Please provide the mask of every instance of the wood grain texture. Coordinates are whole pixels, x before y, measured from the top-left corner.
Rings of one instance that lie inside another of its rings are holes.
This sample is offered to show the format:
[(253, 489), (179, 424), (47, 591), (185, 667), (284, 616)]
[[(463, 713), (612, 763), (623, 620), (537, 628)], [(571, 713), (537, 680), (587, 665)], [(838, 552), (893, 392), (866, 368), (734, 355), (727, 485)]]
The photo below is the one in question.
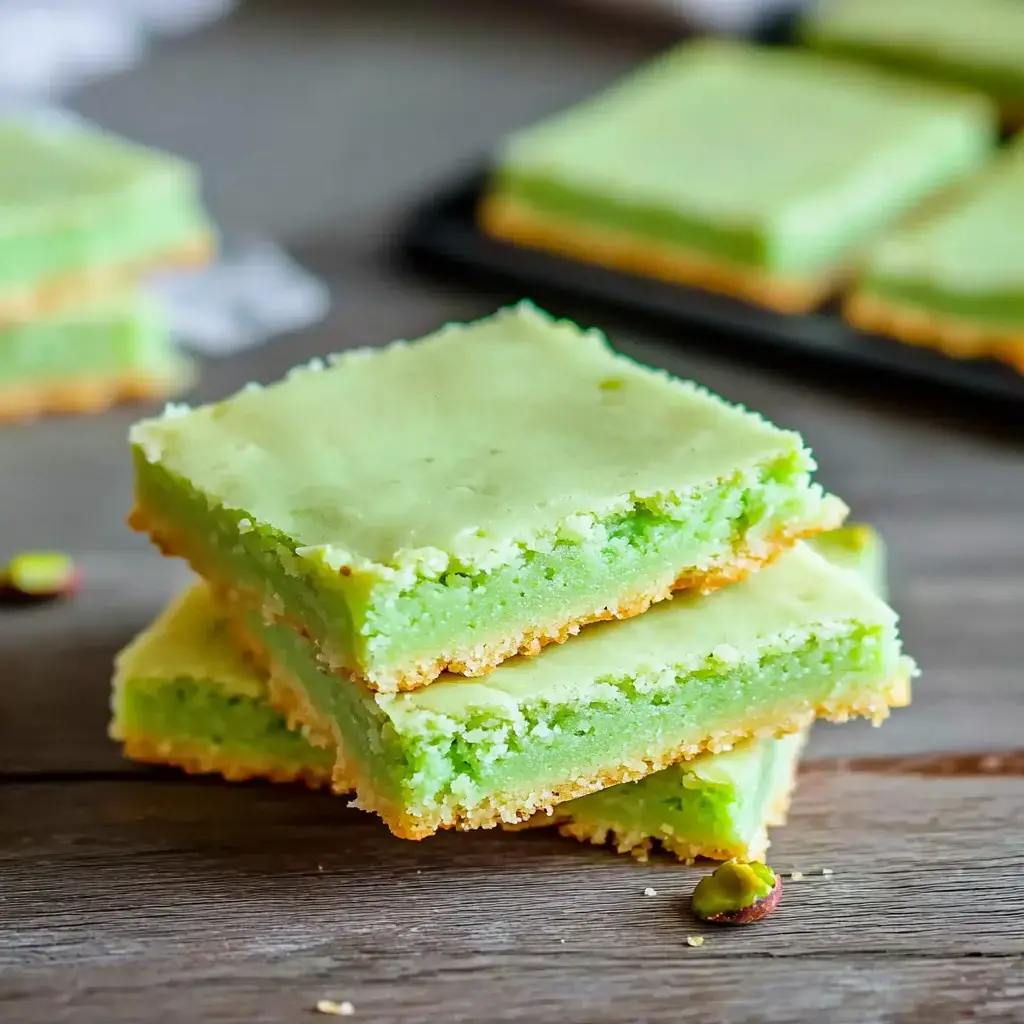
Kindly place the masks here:
[[(711, 338), (680, 339), (567, 303), (548, 302), (556, 312), (608, 327), (619, 348), (701, 382), (803, 432), (820, 456), (822, 479), (883, 530), (891, 548), (893, 601), (902, 612), (907, 645), (924, 667), (913, 704), (877, 731), (861, 724), (816, 728), (788, 828), (776, 831), (771, 862), (809, 877), (788, 883), (779, 913), (750, 929), (717, 930), (691, 920), (686, 900), (699, 873), (658, 857), (647, 866), (546, 833), (443, 835), (421, 843), (400, 842), (335, 798), (291, 788), (222, 785), (127, 765), (105, 736), (110, 658), (186, 578), (122, 526), (130, 495), (124, 435), (137, 410), (0, 432), (0, 540), (5, 548), (61, 546), (82, 561), (86, 586), (73, 602), (0, 616), (0, 1021), (103, 1024), (307, 1021), (318, 998), (351, 999), (359, 1021), (709, 1022), (935, 1024), (1024, 1021), (1024, 430), (875, 388), (857, 390), (847, 379), (786, 380), (719, 358)], [(80, 98), (81, 109), (111, 127), (200, 159), (216, 212), (226, 225), (302, 241), (296, 252), (332, 284), (336, 309), (328, 323), (245, 356), (207, 364), (196, 399), (219, 397), (249, 379), (271, 381), (293, 363), (343, 347), (417, 335), (446, 320), (476, 316), (515, 296), (411, 277), (389, 253), (394, 224), (408, 200), (475, 157), (503, 132), (585, 94), (670, 38), (620, 20), (614, 30), (551, 4), (393, 1), (376, 5), (254, 4), (223, 26), (168, 48), (142, 69), (95, 86)]]

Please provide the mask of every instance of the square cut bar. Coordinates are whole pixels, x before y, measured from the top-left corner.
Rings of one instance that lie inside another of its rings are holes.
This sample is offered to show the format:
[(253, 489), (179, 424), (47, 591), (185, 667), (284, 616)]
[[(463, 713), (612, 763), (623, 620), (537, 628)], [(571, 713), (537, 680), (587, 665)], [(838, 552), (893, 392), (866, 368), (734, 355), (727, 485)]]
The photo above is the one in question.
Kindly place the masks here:
[(891, 707), (907, 703), (913, 664), (902, 656), (895, 615), (852, 571), (832, 565), (802, 543), (757, 574), (707, 595), (682, 593), (631, 620), (593, 625), (567, 644), (547, 648), (534, 658), (514, 658), (480, 680), (448, 675), (430, 686), (403, 693), (375, 693), (324, 671), (308, 642), (288, 626), (267, 624), (257, 611), (243, 616), (238, 637), (267, 672), (270, 701), (315, 742), (338, 750), (337, 788), (357, 791), (357, 806), (378, 813), (398, 836), (417, 839), (446, 827), (469, 829), (519, 821), (605, 787), (638, 779), (706, 751), (721, 752), (742, 741), (777, 736), (803, 729), (817, 716), (839, 721), (859, 714), (881, 722)]
[[(208, 589), (200, 585), (183, 595), (119, 656), (113, 691), (111, 736), (122, 743), (125, 755), (139, 761), (177, 766), (193, 773), (216, 773), (235, 782), (258, 778), (281, 782), (301, 781), (315, 788), (328, 785), (335, 760), (333, 750), (311, 744), (270, 707), (263, 678), (230, 640), (224, 614), (212, 603)], [(683, 859), (699, 857), (759, 859), (767, 846), (767, 827), (783, 823), (803, 733), (758, 741), (718, 755), (707, 754), (634, 783), (604, 791), (609, 797), (593, 809), (585, 803), (603, 794), (564, 804), (569, 816), (578, 807), (578, 825), (565, 824), (563, 833), (597, 841), (596, 828), (615, 835), (619, 848), (645, 857), (653, 834)], [(613, 797), (621, 789), (627, 799)]]
[(239, 601), (310, 636), (328, 667), (385, 692), (429, 684), (444, 670), (476, 676), (514, 655), (565, 639), (589, 621), (634, 616), (679, 588), (709, 589), (740, 578), (803, 537), (840, 525), (846, 506), (811, 482), (813, 459), (799, 437), (700, 389), (613, 353), (600, 334), (557, 321), (524, 304), (472, 324), (450, 326), (419, 342), (352, 352), (302, 370), (266, 389), (251, 387), (222, 402), (191, 411), (179, 407), (133, 428), (136, 508), (129, 521)]
[[(767, 827), (784, 823), (804, 734), (796, 733), (782, 739), (748, 742), (725, 754), (705, 755), (662, 770), (636, 782), (614, 786), (556, 806), (551, 814), (538, 814), (524, 827), (558, 826), (563, 835), (598, 844), (613, 843), (620, 852), (628, 851), (645, 858), (655, 842), (685, 860), (698, 858), (760, 860), (768, 846)], [(854, 572), (880, 596), (886, 591), (886, 552), (881, 536), (868, 525), (853, 525), (821, 535), (809, 543), (832, 563)]]
[(192, 363), (175, 349), (160, 305), (137, 290), (128, 290), (19, 325), (0, 326), (0, 421), (30, 417), (42, 413), (97, 412), (120, 400), (165, 398), (183, 391), (193, 380)]
[(0, 324), (23, 322), (127, 285), (145, 270), (204, 263), (212, 250), (212, 230), (201, 207), (195, 169), (178, 158), (132, 144), (105, 133), (72, 125), (0, 121)]
[(855, 289), (844, 304), (847, 319), (860, 328), (940, 350), (957, 358), (992, 357), (1024, 371), (1024, 140), (1022, 135), (986, 169), (952, 190), (913, 222), (891, 233), (868, 251)]
[(801, 25), (803, 42), (821, 51), (984, 91), (998, 103), (1008, 123), (1024, 126), (1024, 6), (1017, 0), (826, 0), (813, 6)]
[(896, 75), (855, 67), (797, 51), (708, 42), (684, 44), (650, 63), (603, 94), (511, 137), (500, 151), (479, 214), (482, 229), (495, 237), (606, 267), (721, 292), (792, 313), (810, 310), (835, 291), (859, 247), (923, 197), (977, 166), (994, 144), (996, 113), (985, 98), (908, 82)]

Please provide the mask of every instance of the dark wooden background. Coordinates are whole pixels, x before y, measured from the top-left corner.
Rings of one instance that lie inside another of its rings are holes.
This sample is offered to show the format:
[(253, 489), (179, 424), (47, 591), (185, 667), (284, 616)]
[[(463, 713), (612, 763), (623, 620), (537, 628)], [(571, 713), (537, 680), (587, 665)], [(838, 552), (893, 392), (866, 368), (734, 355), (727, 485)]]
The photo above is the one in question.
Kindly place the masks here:
[[(817, 729), (788, 828), (776, 833), (771, 860), (779, 870), (836, 872), (789, 883), (780, 913), (749, 930), (715, 931), (690, 919), (686, 900), (698, 874), (664, 859), (645, 865), (543, 834), (476, 833), (405, 844), (331, 797), (269, 786), (232, 787), (132, 768), (104, 737), (111, 656), (182, 581), (181, 567), (160, 560), (122, 526), (130, 489), (125, 433), (137, 410), (0, 432), (0, 540), (4, 549), (58, 545), (81, 558), (87, 586), (73, 603), (0, 617), (0, 1020), (14, 1022), (281, 1022), (309, 1020), (318, 998), (352, 1001), (358, 1021), (605, 1021), (914, 1022), (1024, 1021), (1024, 448), (1020, 423), (986, 428), (986, 409), (960, 410), (842, 380), (789, 380), (724, 360), (712, 350), (566, 305), (557, 310), (608, 326), (620, 348), (698, 380), (803, 432), (821, 457), (823, 479), (886, 533), (892, 552), (893, 597), (904, 616), (906, 642), (925, 668), (913, 705), (879, 731), (860, 725)], [(396, 267), (388, 250), (405, 205), (469, 164), (500, 134), (589, 91), (672, 38), (665, 26), (607, 21), (540, 4), (406, 1), (357, 4), (253, 3), (226, 24), (162, 49), (146, 66), (89, 88), (74, 106), (119, 131), (181, 151), (203, 164), (212, 206), (227, 231), (270, 234), (286, 241), (334, 287), (335, 307), (328, 324), (207, 368), (198, 397), (220, 396), (250, 378), (267, 380), (312, 354), (421, 333), (443, 320), (482, 314), (513, 295), (483, 294), (458, 283), (425, 282)]]

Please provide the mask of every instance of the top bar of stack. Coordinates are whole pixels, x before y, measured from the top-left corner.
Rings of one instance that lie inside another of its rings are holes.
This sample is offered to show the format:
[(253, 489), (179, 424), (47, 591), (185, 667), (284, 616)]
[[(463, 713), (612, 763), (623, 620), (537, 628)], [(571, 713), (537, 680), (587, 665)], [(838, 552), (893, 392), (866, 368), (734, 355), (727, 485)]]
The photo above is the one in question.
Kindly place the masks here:
[(148, 531), (165, 552), (184, 556), (237, 608), (287, 623), (309, 638), (328, 669), (380, 691), (410, 690), (432, 682), (443, 672), (479, 676), (516, 654), (536, 654), (546, 643), (563, 641), (589, 622), (635, 616), (680, 588), (708, 591), (745, 577), (803, 538), (841, 525), (846, 506), (810, 480), (815, 462), (799, 437), (695, 387), (613, 353), (599, 332), (585, 332), (522, 304), (474, 324), (450, 326), (416, 343), (355, 351), (302, 368), (272, 387), (251, 386), (223, 402), (193, 410), (171, 406), (162, 418), (141, 422), (132, 432), (136, 471), (134, 527)]

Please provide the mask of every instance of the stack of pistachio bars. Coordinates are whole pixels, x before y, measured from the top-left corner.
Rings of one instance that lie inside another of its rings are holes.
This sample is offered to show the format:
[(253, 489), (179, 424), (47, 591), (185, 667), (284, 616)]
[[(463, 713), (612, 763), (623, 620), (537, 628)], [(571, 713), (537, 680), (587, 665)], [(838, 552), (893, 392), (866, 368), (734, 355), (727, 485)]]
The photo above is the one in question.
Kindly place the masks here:
[(908, 700), (913, 663), (901, 653), (896, 617), (879, 595), (882, 552), (871, 531), (841, 527), (847, 508), (812, 481), (813, 461), (801, 438), (688, 383), (614, 353), (601, 336), (522, 304), (472, 324), (449, 326), (419, 341), (350, 352), (294, 370), (284, 381), (193, 410), (176, 406), (132, 429), (136, 502), (130, 521), (169, 555), (184, 556), (202, 578), (119, 656), (114, 683), (112, 732), (131, 757), (242, 779), (256, 777), (324, 783), (380, 816), (395, 835), (415, 840), (441, 830), (556, 823), (568, 834), (644, 854), (655, 839), (680, 857), (758, 857), (786, 809), (804, 732), (816, 717), (881, 719)]
[(190, 381), (190, 363), (174, 349), (162, 309), (139, 287), (139, 278), (150, 271), (202, 264), (212, 251), (212, 231), (202, 211), (193, 169), (182, 161), (75, 124), (20, 120), (0, 122), (0, 422), (48, 413), (98, 411), (119, 400), (164, 397), (178, 392)]

